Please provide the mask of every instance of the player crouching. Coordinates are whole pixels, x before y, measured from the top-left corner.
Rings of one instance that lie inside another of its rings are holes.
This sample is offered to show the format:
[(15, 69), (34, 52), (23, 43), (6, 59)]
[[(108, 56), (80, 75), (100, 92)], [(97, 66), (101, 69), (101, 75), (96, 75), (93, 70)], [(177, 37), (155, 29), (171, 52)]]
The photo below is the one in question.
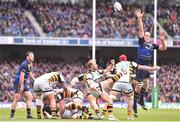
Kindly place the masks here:
[[(59, 116), (60, 117), (64, 119), (92, 119), (92, 114), (90, 114), (87, 108), (83, 106), (82, 107), (83, 101), (83, 93), (79, 90), (71, 88), (69, 88), (67, 92), (62, 89), (56, 89), (55, 92), (55, 97), (57, 104), (57, 112)], [(51, 116), (51, 112), (49, 110), (49, 105), (45, 104), (43, 108), (43, 113), (44, 117), (49, 119), (53, 116)]]

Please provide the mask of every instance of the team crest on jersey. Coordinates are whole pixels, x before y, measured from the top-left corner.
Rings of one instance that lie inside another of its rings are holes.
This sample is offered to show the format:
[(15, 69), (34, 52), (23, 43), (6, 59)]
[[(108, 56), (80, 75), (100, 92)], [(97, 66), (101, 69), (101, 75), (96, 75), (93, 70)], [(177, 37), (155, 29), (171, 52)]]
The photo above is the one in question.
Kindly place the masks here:
[(146, 43), (145, 46), (146, 49), (153, 49), (153, 45), (149, 43)]

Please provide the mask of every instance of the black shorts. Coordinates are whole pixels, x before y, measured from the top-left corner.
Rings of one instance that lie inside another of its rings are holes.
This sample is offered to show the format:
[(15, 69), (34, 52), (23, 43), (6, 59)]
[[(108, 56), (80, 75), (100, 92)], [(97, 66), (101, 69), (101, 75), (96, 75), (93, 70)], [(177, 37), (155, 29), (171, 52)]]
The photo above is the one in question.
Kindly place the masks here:
[[(14, 91), (15, 93), (19, 93), (19, 83), (15, 82), (14, 83)], [(30, 91), (30, 87), (28, 83), (26, 82), (24, 82), (24, 88), (23, 92), (28, 91)]]
[(150, 72), (148, 71), (138, 70), (137, 72), (136, 70), (136, 75), (135, 79), (136, 81), (141, 82), (145, 79), (149, 79), (150, 77)]

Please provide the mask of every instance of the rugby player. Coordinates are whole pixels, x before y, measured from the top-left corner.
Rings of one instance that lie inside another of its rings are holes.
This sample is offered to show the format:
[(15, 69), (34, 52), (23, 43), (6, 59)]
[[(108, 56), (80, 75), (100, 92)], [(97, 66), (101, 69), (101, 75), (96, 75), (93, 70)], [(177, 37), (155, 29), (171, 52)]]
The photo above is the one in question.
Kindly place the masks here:
[(26, 100), (27, 116), (27, 118), (33, 118), (31, 113), (32, 99), (33, 99), (32, 95), (30, 91), (30, 87), (28, 81), (29, 75), (34, 81), (35, 79), (32, 72), (34, 57), (34, 56), (33, 52), (27, 52), (26, 55), (26, 60), (25, 60), (21, 63), (17, 73), (16, 72), (14, 83), (14, 89), (15, 93), (14, 94), (14, 98), (12, 103), (10, 115), (10, 119), (13, 119), (14, 118), (16, 106), (18, 101), (21, 97), (23, 95), (25, 96)]
[[(135, 12), (136, 17), (137, 15), (139, 30), (139, 39), (138, 56), (138, 64), (143, 65), (149, 66), (152, 64), (153, 60), (153, 53), (154, 49), (162, 51), (165, 51), (167, 48), (167, 46), (165, 42), (165, 36), (164, 32), (160, 32), (160, 45), (154, 44), (152, 41), (150, 32), (144, 30), (142, 18), (143, 18), (144, 12), (143, 12), (139, 9), (138, 8)], [(141, 105), (144, 110), (147, 110), (144, 103), (144, 96), (149, 83), (150, 73), (149, 71), (137, 70), (136, 75), (136, 76), (135, 80), (137, 85), (135, 86), (134, 99), (134, 104), (133, 106), (134, 114), (136, 117), (138, 116), (137, 111), (137, 102)], [(140, 98), (139, 96), (140, 93)]]

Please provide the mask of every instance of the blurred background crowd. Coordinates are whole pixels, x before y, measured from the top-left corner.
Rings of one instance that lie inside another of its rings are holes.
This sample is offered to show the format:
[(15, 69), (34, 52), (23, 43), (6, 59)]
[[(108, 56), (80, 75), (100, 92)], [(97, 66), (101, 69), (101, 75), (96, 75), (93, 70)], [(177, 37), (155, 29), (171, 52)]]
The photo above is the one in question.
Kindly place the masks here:
[[(161, 69), (158, 71), (157, 82), (159, 89), (159, 101), (165, 103), (163, 102), (168, 102), (173, 103), (180, 102), (180, 95), (179, 93), (180, 89), (179, 85), (180, 83), (180, 78), (179, 80), (180, 74), (180, 65), (176, 62), (172, 63), (172, 62), (161, 63)], [(37, 59), (34, 63), (34, 70), (33, 70), (35, 77), (37, 77), (45, 73), (51, 72), (54, 71), (61, 71), (65, 78), (68, 84), (71, 81), (73, 77), (78, 76), (79, 74), (87, 72), (87, 68), (86, 65), (87, 59), (83, 58), (79, 58), (79, 59), (67, 62), (61, 58), (39, 58), (41, 59)], [(0, 101), (3, 102), (12, 102), (13, 96), (13, 83), (15, 74), (17, 71), (21, 60), (19, 58), (15, 59), (10, 57), (8, 58), (0, 59)], [(147, 93), (146, 99), (149, 103), (151, 100), (151, 93), (153, 82), (153, 77), (151, 81), (150, 79), (150, 86)], [(78, 83), (76, 87), (82, 91), (86, 91), (85, 89), (85, 85), (82, 83)], [(119, 96), (119, 100), (123, 102), (126, 101), (126, 97), (124, 95), (120, 94)], [(98, 62), (100, 68), (106, 66), (106, 64), (100, 60), (96, 61)], [(29, 81), (31, 85), (32, 86), (33, 82), (34, 81)], [(32, 87), (31, 89), (33, 91)]]
[[(30, 2), (26, 8), (17, 2), (2, 2), (1, 0), (0, 7), (0, 36), (40, 36), (36, 28), (25, 14), (25, 10), (26, 11), (30, 12), (35, 19), (35, 21), (39, 24), (46, 36), (61, 37), (78, 37), (85, 38), (92, 37), (92, 3), (86, 2), (85, 1), (83, 5), (79, 4), (64, 3), (38, 2)], [(96, 17), (96, 33), (97, 37), (102, 38), (124, 38), (128, 39), (137, 38), (137, 22), (136, 18), (134, 14), (135, 9), (142, 8), (136, 4), (131, 5), (127, 4), (123, 4), (123, 8), (124, 10), (118, 13), (113, 10), (111, 2), (104, 2), (97, 0)], [(165, 29), (169, 35), (176, 39), (180, 39), (180, 9), (179, 5), (159, 4), (157, 13), (158, 23), (160, 23), (161, 27)], [(151, 8), (151, 4), (147, 5), (143, 8), (150, 8), (144, 10), (146, 14), (143, 19), (145, 30), (153, 34), (153, 12)]]

